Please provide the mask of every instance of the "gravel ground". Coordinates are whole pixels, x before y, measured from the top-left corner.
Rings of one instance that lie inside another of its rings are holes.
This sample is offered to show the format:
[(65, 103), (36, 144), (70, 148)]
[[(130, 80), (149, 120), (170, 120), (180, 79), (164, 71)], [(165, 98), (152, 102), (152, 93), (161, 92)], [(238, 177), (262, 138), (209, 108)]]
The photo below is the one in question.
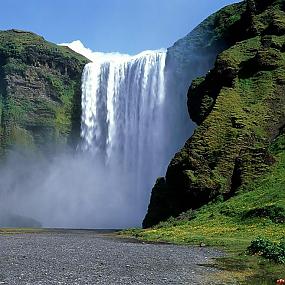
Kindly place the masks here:
[(199, 265), (209, 263), (212, 258), (221, 256), (224, 254), (214, 249), (206, 248), (179, 246), (174, 245), (141, 243), (114, 237), (93, 231), (77, 231), (68, 230), (64, 231), (52, 231), (32, 234), (0, 235), (0, 284), (88, 284), (122, 284), (189, 284), (193, 285), (206, 284), (205, 277), (216, 270)]

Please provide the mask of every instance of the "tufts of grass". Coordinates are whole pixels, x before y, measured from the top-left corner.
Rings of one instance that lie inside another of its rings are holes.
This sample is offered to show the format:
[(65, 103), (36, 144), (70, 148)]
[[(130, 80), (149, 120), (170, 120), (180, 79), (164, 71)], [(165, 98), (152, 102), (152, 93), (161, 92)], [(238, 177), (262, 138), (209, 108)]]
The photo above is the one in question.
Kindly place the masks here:
[(284, 236), (285, 228), (283, 217), (284, 213), (285, 199), (285, 152), (281, 152), (276, 156), (277, 162), (268, 173), (253, 183), (242, 189), (233, 197), (226, 201), (223, 201), (222, 197), (216, 201), (210, 203), (195, 211), (191, 210), (181, 215), (177, 218), (171, 218), (149, 229), (144, 230), (140, 229), (133, 229), (123, 232), (125, 234), (130, 234), (142, 239), (156, 241), (163, 241), (186, 244), (198, 244), (202, 242), (212, 246), (237, 246), (245, 249), (256, 236), (261, 236), (276, 241)]
[(278, 264), (272, 261), (264, 259), (258, 255), (250, 256), (247, 252), (247, 247), (259, 236), (269, 240), (273, 243), (279, 242), (285, 235), (285, 226), (283, 218), (285, 203), (285, 164), (284, 137), (280, 136), (271, 147), (271, 152), (275, 155), (276, 163), (271, 167), (269, 172), (245, 187), (241, 188), (235, 196), (224, 202), (222, 196), (210, 203), (195, 211), (191, 210), (182, 214), (177, 218), (171, 218), (149, 229), (132, 229), (124, 231), (119, 234), (123, 235), (135, 237), (142, 240), (151, 241), (168, 242), (177, 244), (200, 245), (202, 242), (208, 246), (214, 246), (222, 248), (228, 253), (227, 257), (216, 259), (214, 266), (223, 271), (212, 277), (226, 284), (240, 284), (265, 285), (274, 284), (275, 279), (284, 278), (285, 267), (284, 264)]
[(40, 233), (44, 231), (45, 231), (45, 229), (35, 228), (0, 228), (0, 235), (11, 235), (18, 234), (35, 233)]

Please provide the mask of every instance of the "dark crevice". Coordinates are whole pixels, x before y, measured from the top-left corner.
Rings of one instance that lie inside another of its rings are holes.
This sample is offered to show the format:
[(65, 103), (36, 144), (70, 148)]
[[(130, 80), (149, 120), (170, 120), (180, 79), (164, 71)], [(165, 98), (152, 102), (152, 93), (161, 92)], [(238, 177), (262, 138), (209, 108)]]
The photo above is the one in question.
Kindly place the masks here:
[(241, 174), (240, 163), (239, 157), (238, 156), (235, 160), (234, 168), (233, 173), (231, 178), (231, 182), (230, 191), (226, 193), (223, 196), (225, 201), (226, 200), (227, 200), (234, 196), (238, 189), (242, 184)]

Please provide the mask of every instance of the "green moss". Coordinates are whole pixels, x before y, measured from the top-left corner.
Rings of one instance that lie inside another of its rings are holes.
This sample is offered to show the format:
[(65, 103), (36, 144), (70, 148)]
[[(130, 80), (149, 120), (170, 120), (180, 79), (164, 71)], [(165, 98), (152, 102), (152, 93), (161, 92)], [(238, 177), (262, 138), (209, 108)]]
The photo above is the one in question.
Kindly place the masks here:
[(247, 40), (245, 40), (236, 44), (219, 55), (218, 59), (217, 60), (217, 65), (221, 65), (225, 64), (228, 67), (239, 68), (241, 64), (251, 59), (255, 56), (255, 54), (261, 46), (260, 37), (255, 37)]
[(44, 151), (51, 151), (59, 145), (69, 143), (75, 145), (79, 139), (81, 106), (80, 107), (81, 95), (80, 89), (81, 81), (81, 74), (84, 66), (89, 60), (65, 47), (55, 45), (44, 40), (43, 38), (32, 33), (16, 30), (4, 31), (0, 33), (0, 76), (1, 98), (4, 106), (1, 118), (1, 140), (2, 152), (9, 147), (19, 143), (18, 135), (14, 135), (14, 130), (20, 130), (27, 134), (31, 135), (33, 139), (32, 148), (35, 146)]
[(230, 38), (231, 37), (230, 33), (231, 27), (232, 27), (241, 20), (243, 12), (245, 11), (245, 3), (240, 3), (242, 4), (230, 5), (219, 11), (216, 15), (216, 16), (214, 24), (215, 27), (213, 40), (209, 42), (209, 45), (213, 45), (214, 40), (215, 41), (219, 41), (220, 39), (224, 39), (228, 37)]
[(52, 88), (55, 90), (58, 97), (56, 98), (59, 100), (59, 104), (54, 108), (55, 112), (55, 124), (57, 131), (60, 135), (66, 136), (66, 135), (70, 134), (72, 127), (72, 115), (74, 104), (74, 98), (76, 95), (76, 87), (79, 83), (74, 80), (70, 80), (67, 76), (62, 79), (57, 76), (49, 74), (46, 78)]
[(273, 142), (270, 146), (270, 151), (274, 154), (276, 155), (283, 152), (284, 150), (285, 152), (285, 134), (282, 134), (278, 136)]
[(4, 55), (5, 57), (18, 58), (24, 61), (32, 60), (34, 55), (38, 54), (37, 59), (42, 60), (49, 58), (55, 58), (58, 60), (70, 60), (75, 65), (77, 61), (79, 65), (86, 64), (86, 58), (72, 51), (68, 48), (63, 46), (59, 46), (55, 44), (45, 41), (44, 38), (33, 33), (19, 30), (10, 30), (6, 31), (0, 31), (0, 54)]
[(276, 223), (279, 223), (284, 224), (285, 222), (285, 207), (281, 206), (283, 205), (278, 206), (274, 205), (267, 205), (263, 207), (257, 207), (248, 211), (245, 214), (244, 212), (244, 217), (248, 218), (251, 217), (261, 217), (268, 218), (272, 221)]
[(28, 131), (17, 126), (13, 127), (12, 127), (9, 139), (11, 140), (10, 143), (21, 147), (21, 148), (25, 148), (32, 149), (35, 147), (34, 143), (34, 139), (31, 133), (28, 132)]
[(24, 76), (27, 70), (27, 65), (14, 59), (10, 59), (8, 63), (3, 67), (4, 74), (8, 75), (9, 74), (18, 74), (22, 76)]
[[(191, 118), (199, 125), (194, 134), (186, 143), (183, 149), (175, 155), (168, 168), (165, 181), (164, 190), (168, 192), (173, 216), (189, 209), (198, 209), (204, 204), (222, 195), (226, 200), (234, 195), (237, 190), (248, 186), (257, 177), (265, 173), (276, 160), (269, 147), (278, 135), (284, 125), (285, 111), (285, 62), (284, 35), (271, 26), (284, 14), (277, 2), (273, 3), (267, 3), (266, 9), (258, 6), (252, 11), (247, 10), (241, 17), (242, 21), (238, 25), (243, 28), (244, 37), (242, 41), (238, 41), (241, 34), (236, 35), (236, 39), (230, 48), (221, 53), (216, 60), (215, 67), (204, 77), (194, 80), (188, 94), (188, 105)], [(143, 226), (152, 226), (148, 221), (152, 207), (162, 202), (152, 197), (147, 215)], [(262, 23), (263, 28), (257, 28), (256, 22)], [(160, 191), (157, 186), (153, 191)], [(163, 199), (168, 199), (166, 193)], [(161, 217), (165, 218), (162, 212)]]

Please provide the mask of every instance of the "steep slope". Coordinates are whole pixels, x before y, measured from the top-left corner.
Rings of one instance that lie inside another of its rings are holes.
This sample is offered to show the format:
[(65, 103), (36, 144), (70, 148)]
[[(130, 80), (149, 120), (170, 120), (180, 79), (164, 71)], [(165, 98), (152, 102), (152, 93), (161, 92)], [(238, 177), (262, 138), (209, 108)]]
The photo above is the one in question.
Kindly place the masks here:
[[(235, 195), (237, 190), (251, 183), (257, 176), (267, 172), (270, 167), (277, 159), (269, 150), (273, 142), (284, 132), (285, 116), (285, 26), (284, 1), (247, 0), (246, 5), (246, 10), (235, 17), (240, 19), (233, 25), (239, 30), (239, 34), (233, 34), (228, 41), (231, 47), (220, 54), (217, 59), (214, 67), (204, 78), (199, 78), (193, 82), (188, 94), (188, 104), (190, 116), (199, 126), (192, 137), (188, 140), (183, 149), (175, 155), (168, 168), (165, 178), (159, 178), (153, 189), (148, 212), (143, 223), (144, 227), (149, 227), (171, 216), (176, 216), (185, 211), (198, 208), (217, 198), (227, 199)], [(229, 34), (227, 29), (221, 33)]]
[(65, 47), (61, 47), (46, 41), (41, 37), (32, 33), (16, 30), (0, 31), (0, 143), (1, 156), (8, 149), (15, 146), (25, 147), (42, 152), (50, 152), (63, 145), (69, 144), (74, 145), (79, 137), (80, 125), (81, 103), (81, 74), (84, 66), (88, 61), (83, 56), (79, 55)]
[(143, 239), (154, 241), (163, 241), (181, 243), (199, 244), (202, 242), (208, 245), (214, 245), (236, 247), (244, 249), (249, 245), (252, 240), (259, 236), (265, 237), (274, 240), (278, 240), (284, 236), (285, 222), (285, 191), (281, 191), (285, 186), (285, 153), (284, 149), (285, 137), (283, 134), (274, 143), (268, 151), (276, 158), (276, 163), (269, 167), (268, 171), (244, 187), (239, 189), (238, 194), (225, 201), (218, 199), (194, 211), (190, 210), (181, 214), (175, 218), (170, 218), (166, 221), (160, 223), (152, 228), (144, 230), (130, 230), (129, 233)]
[[(169, 104), (169, 110), (164, 122), (172, 131), (168, 133), (169, 137), (165, 141), (171, 141), (173, 146), (182, 146), (192, 133), (196, 126), (194, 122), (190, 120), (187, 108), (187, 100), (186, 95), (192, 80), (199, 76), (205, 75), (214, 65), (217, 55), (222, 51), (230, 46), (235, 39), (231, 36), (234, 34), (237, 35), (240, 31), (240, 18), (246, 7), (245, 3), (239, 3), (224, 8), (206, 19), (190, 33), (183, 38), (174, 43), (174, 45), (167, 50), (166, 67), (165, 72), (167, 93), (172, 95), (166, 97), (166, 104)], [(175, 123), (180, 116), (180, 121), (185, 123), (179, 124)], [(175, 148), (170, 152), (174, 154), (178, 150)], [(177, 100), (171, 100), (174, 96)]]
[(168, 48), (167, 64), (171, 66), (174, 73), (175, 79), (179, 79), (175, 84), (182, 84), (179, 82), (189, 82), (189, 78), (188, 75), (189, 71), (194, 69), (197, 74), (204, 75), (205, 71), (205, 66), (212, 68), (216, 58), (219, 53), (227, 48), (234, 43), (238, 39), (244, 36), (241, 32), (241, 27), (242, 23), (241, 18), (246, 9), (246, 3), (242, 2), (228, 6), (210, 16), (206, 19), (191, 32), (183, 38), (174, 43), (172, 47)]

